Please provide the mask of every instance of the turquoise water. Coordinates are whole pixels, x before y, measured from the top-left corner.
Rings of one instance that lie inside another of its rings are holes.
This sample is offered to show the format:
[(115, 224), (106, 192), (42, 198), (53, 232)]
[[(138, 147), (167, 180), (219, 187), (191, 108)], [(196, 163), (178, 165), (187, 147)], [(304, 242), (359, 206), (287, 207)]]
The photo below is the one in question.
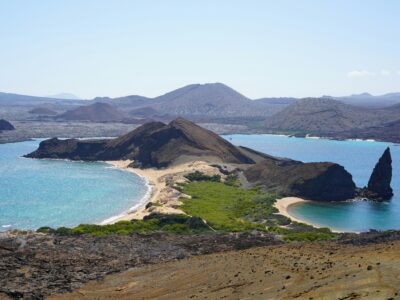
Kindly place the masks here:
[(337, 230), (350, 231), (366, 231), (370, 229), (384, 230), (389, 229), (400, 229), (400, 148), (398, 144), (364, 141), (339, 141), (322, 139), (294, 138), (284, 136), (264, 135), (227, 135), (226, 138), (236, 145), (243, 145), (275, 156), (286, 157), (306, 162), (329, 161), (341, 164), (351, 173), (357, 186), (365, 186), (374, 166), (386, 147), (390, 146), (393, 160), (393, 176), (392, 185), (395, 195), (390, 201), (381, 203), (365, 201), (338, 203), (310, 203), (294, 205), (289, 207), (289, 213), (303, 220), (322, 226), (326, 226)]
[(23, 154), (29, 153), (38, 147), (39, 140), (8, 144), (0, 144), (0, 232), (14, 228), (23, 229), (33, 229), (43, 226), (57, 227), (62, 226), (73, 226), (82, 223), (99, 223), (111, 217), (121, 214), (140, 202), (149, 190), (142, 178), (132, 173), (116, 169), (107, 164), (99, 162), (91, 163), (73, 162), (58, 160), (41, 160), (21, 158)]

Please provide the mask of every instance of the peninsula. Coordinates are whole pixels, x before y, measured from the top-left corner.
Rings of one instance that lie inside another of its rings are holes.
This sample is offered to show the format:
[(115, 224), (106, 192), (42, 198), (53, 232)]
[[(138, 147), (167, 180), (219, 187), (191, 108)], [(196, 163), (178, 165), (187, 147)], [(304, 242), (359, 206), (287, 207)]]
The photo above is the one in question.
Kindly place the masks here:
[(325, 201), (344, 201), (360, 195), (368, 194), (370, 199), (385, 199), (390, 198), (391, 165), (390, 150), (386, 150), (383, 157), (373, 173), (368, 186), (360, 191), (353, 182), (351, 174), (342, 166), (329, 162), (304, 163), (286, 158), (279, 158), (247, 148), (233, 145), (216, 134), (199, 126), (192, 122), (182, 118), (178, 118), (167, 124), (156, 122), (149, 122), (122, 136), (114, 139), (85, 140), (71, 139), (62, 140), (54, 138), (41, 142), (38, 149), (25, 156), (31, 158), (50, 158), (92, 161), (109, 161), (132, 160), (129, 166), (143, 169), (150, 168), (162, 169), (181, 164), (196, 161), (203, 161), (229, 173), (234, 169), (239, 175), (242, 185), (261, 187), (264, 191), (271, 192), (284, 196), (294, 196), (310, 200)]

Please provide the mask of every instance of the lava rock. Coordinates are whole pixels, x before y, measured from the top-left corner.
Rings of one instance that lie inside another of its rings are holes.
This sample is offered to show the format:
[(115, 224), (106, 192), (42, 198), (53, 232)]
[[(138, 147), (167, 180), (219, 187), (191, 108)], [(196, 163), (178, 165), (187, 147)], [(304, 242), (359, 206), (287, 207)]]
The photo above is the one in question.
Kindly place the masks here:
[(367, 187), (363, 191), (363, 196), (369, 199), (376, 200), (386, 200), (390, 199), (393, 195), (393, 191), (391, 187), (392, 173), (392, 160), (389, 146), (384, 152), (375, 166), (369, 180)]
[(374, 168), (368, 183), (367, 189), (371, 192), (377, 194), (379, 198), (386, 199), (390, 199), (393, 195), (393, 191), (390, 185), (392, 177), (392, 160), (389, 146), (383, 154)]

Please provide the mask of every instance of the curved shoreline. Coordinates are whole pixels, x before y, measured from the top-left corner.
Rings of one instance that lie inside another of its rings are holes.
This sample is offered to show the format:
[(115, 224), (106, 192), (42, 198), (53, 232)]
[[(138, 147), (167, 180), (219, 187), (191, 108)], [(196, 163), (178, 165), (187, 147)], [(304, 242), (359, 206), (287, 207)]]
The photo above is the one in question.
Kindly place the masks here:
[(127, 210), (115, 216), (110, 217), (104, 220), (99, 223), (101, 225), (113, 224), (119, 221), (137, 219), (142, 219), (145, 215), (145, 208), (148, 203), (153, 202), (155, 198), (156, 192), (159, 188), (153, 180), (146, 175), (144, 170), (133, 168), (128, 167), (131, 161), (127, 160), (128, 161), (103, 161), (108, 164), (114, 168), (127, 172), (133, 173), (141, 178), (145, 181), (145, 184), (148, 189), (145, 194), (140, 201)]
[[(105, 162), (119, 169), (133, 173), (145, 179), (151, 189), (146, 198), (145, 197), (137, 204), (130, 209), (116, 216), (107, 219), (101, 222), (101, 224), (112, 224), (121, 221), (129, 221), (133, 219), (141, 219), (153, 212), (168, 214), (184, 214), (179, 208), (180, 203), (179, 198), (186, 196), (167, 184), (172, 177), (174, 182), (185, 181), (184, 174), (198, 170), (206, 173), (211, 171), (216, 172), (215, 168), (203, 161), (193, 161), (162, 169), (155, 169), (151, 168), (145, 169), (128, 167), (132, 161), (128, 160), (121, 160), (119, 161), (105, 161)], [(154, 204), (146, 208), (149, 203)]]
[(146, 205), (150, 202), (154, 191), (152, 190), (154, 189), (148, 178), (138, 172), (135, 172), (135, 169), (121, 166), (119, 162), (103, 161), (111, 166), (111, 168), (116, 168), (116, 169), (128, 172), (133, 173), (142, 179), (145, 183), (147, 190), (144, 196), (140, 200), (140, 201), (131, 207), (127, 210), (117, 215), (108, 218), (104, 220), (99, 223), (101, 225), (113, 224), (114, 223), (123, 220), (128, 214), (138, 212), (139, 210), (144, 209)]
[(290, 214), (288, 210), (289, 207), (297, 204), (311, 202), (311, 201), (296, 197), (284, 197), (286, 198), (277, 199), (274, 205), (274, 207), (278, 209), (279, 213), (280, 214), (288, 218), (292, 221), (300, 223), (303, 223), (318, 228), (326, 227), (329, 228), (332, 232), (337, 233), (358, 233), (360, 232), (350, 231), (338, 230), (334, 228), (327, 226), (323, 226), (320, 224), (314, 223), (304, 220), (298, 218)]

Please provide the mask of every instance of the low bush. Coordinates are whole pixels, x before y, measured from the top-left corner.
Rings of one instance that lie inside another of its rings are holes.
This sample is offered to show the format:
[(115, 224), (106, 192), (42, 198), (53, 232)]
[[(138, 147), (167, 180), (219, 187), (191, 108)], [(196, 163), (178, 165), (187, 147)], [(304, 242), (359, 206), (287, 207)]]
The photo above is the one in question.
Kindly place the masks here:
[(193, 182), (198, 181), (205, 181), (216, 182), (220, 182), (221, 180), (221, 176), (219, 175), (211, 175), (213, 176), (206, 175), (203, 173), (199, 171), (195, 171), (195, 172), (189, 174), (184, 177)]
[(210, 230), (210, 228), (199, 218), (182, 215), (151, 214), (143, 220), (122, 221), (112, 224), (107, 225), (85, 224), (81, 224), (77, 227), (71, 228), (62, 227), (55, 229), (48, 227), (42, 227), (37, 230), (37, 232), (48, 233), (54, 233), (63, 235), (74, 234), (88, 234), (96, 236), (112, 235), (113, 234), (128, 235), (134, 233), (168, 232), (181, 233), (196, 233)]

